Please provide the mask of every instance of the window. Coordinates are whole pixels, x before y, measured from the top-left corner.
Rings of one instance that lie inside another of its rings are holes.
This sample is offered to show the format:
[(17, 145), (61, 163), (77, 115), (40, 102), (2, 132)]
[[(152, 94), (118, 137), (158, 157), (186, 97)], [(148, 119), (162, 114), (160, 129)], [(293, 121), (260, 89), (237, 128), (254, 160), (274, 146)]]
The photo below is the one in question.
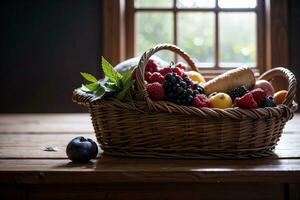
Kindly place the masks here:
[[(260, 45), (263, 35), (259, 25), (260, 11), (260, 7), (261, 0), (185, 0), (132, 0), (127, 2), (129, 10), (132, 14), (126, 19), (134, 21), (126, 29), (131, 29), (128, 33), (127, 45), (131, 46), (129, 54), (133, 56), (139, 56), (146, 50), (158, 43), (171, 43), (177, 45), (184, 50), (196, 61), (197, 65), (203, 69), (223, 69), (241, 66), (257, 67), (263, 64), (263, 56), (257, 56), (263, 45)], [(181, 60), (177, 56), (170, 52), (164, 52), (159, 55), (162, 59), (170, 60)]]
[[(232, 67), (243, 65), (253, 66), (253, 70), (261, 73), (268, 69), (278, 66), (288, 66), (288, 6), (286, 0), (171, 0), (104, 0), (102, 4), (102, 54), (114, 65), (126, 59), (140, 54), (155, 44), (162, 42), (168, 42), (176, 44), (189, 53), (197, 61), (202, 73), (206, 76), (212, 77)], [(163, 30), (149, 35), (156, 35), (152, 41), (142, 33), (160, 30), (159, 29)], [(174, 56), (166, 53), (162, 58), (166, 60), (174, 58)], [(156, 21), (156, 29), (151, 21), (155, 17), (160, 19)], [(169, 31), (165, 35), (161, 32), (165, 30)], [(148, 21), (142, 24), (140, 19)], [(231, 31), (237, 28), (239, 31)]]

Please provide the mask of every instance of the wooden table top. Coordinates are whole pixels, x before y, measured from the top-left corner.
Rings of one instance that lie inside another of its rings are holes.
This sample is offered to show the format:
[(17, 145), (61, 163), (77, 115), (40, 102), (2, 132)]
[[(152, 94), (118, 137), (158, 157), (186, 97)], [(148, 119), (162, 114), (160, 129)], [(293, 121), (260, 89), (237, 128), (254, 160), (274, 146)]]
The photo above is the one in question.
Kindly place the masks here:
[[(0, 117), (0, 183), (41, 184), (54, 184), (65, 183), (114, 183), (137, 182), (207, 182), (221, 183), (222, 182), (257, 182), (300, 183), (300, 114), (295, 116), (292, 120), (287, 123), (280, 141), (276, 148), (274, 157), (257, 159), (243, 160), (221, 160), (145, 159), (112, 157), (100, 154), (97, 159), (85, 164), (76, 164), (69, 161), (66, 156), (65, 151), (66, 146), (71, 139), (80, 135), (96, 140), (89, 116), (86, 114), (2, 114)], [(58, 151), (44, 151), (44, 147), (53, 147)]]

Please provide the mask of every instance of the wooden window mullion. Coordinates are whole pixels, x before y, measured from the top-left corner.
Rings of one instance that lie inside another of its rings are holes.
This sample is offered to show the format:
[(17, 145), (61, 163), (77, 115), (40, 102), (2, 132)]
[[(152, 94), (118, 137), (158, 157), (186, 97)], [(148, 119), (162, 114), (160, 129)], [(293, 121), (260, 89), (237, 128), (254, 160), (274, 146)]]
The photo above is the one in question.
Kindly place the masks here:
[(131, 58), (135, 56), (135, 19), (134, 0), (126, 0), (126, 45), (126, 59)]
[(257, 21), (256, 19), (257, 27), (257, 39), (256, 43), (257, 47), (256, 52), (256, 66), (259, 70), (261, 74), (262, 73), (267, 70), (266, 61), (266, 52), (265, 37), (266, 39), (264, 32), (265, 34), (265, 16), (263, 11), (264, 9), (264, 0), (257, 0), (257, 6), (256, 13)]
[[(177, 27), (177, 10), (176, 1), (178, 0), (173, 0), (173, 37), (174, 45), (178, 45), (178, 41), (177, 38), (178, 40)], [(179, 55), (175, 54), (175, 63), (179, 62), (178, 61), (178, 56)]]

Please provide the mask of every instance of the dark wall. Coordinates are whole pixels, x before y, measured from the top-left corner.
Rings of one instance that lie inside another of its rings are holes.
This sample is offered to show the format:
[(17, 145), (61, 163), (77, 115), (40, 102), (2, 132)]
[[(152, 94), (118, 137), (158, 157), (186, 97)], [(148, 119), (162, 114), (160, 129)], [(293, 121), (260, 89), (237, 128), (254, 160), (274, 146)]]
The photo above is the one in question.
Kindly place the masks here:
[(300, 1), (298, 0), (289, 0), (289, 57), (291, 69), (294, 73), (298, 81), (297, 96), (298, 102), (299, 104), (300, 94), (300, 44)]
[(98, 76), (99, 62), (99, 58), (101, 54), (101, 22), (100, 18), (101, 12), (99, 0), (7, 0), (0, 3), (1, 28), (0, 35), (1, 42), (0, 51), (1, 58), (0, 63), (0, 82), (1, 88), (0, 109), (0, 113), (13, 112), (76, 112), (85, 110), (72, 102), (71, 99), (72, 90), (82, 82), (79, 72), (84, 71), (90, 72)]
[[(101, 55), (101, 0), (5, 0), (0, 2), (0, 20), (1, 24), (0, 39), (0, 83), (1, 87), (0, 100), (0, 113), (37, 112), (75, 112), (86, 111), (81, 107), (71, 102), (71, 91), (83, 81), (78, 72), (85, 71), (99, 75), (99, 59)], [(289, 0), (289, 42), (290, 64), (292, 70), (300, 80), (300, 1), (296, 0)]]

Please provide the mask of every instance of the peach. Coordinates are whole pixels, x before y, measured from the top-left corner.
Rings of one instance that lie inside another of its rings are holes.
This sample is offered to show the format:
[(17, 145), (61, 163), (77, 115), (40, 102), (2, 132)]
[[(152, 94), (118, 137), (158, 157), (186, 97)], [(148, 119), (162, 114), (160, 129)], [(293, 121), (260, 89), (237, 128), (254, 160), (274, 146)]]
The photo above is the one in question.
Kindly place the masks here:
[(256, 81), (254, 88), (254, 89), (256, 88), (260, 88), (264, 90), (266, 92), (267, 96), (273, 96), (274, 94), (274, 89), (271, 83), (265, 80), (260, 80)]
[(281, 90), (277, 92), (274, 94), (274, 99), (277, 105), (278, 104), (282, 104), (285, 99), (286, 96), (288, 92), (287, 90)]

